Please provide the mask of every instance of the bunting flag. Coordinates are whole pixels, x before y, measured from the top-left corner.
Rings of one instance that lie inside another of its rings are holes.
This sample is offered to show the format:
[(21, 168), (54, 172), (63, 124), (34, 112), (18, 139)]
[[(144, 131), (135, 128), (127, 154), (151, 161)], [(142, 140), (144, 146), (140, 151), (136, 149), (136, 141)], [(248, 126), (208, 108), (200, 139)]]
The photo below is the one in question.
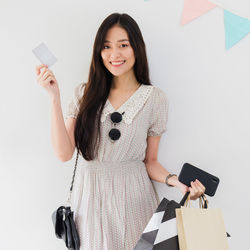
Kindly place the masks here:
[(215, 4), (210, 2), (207, 0), (184, 0), (184, 6), (182, 16), (181, 24), (183, 25), (202, 15), (206, 13), (212, 9), (216, 7), (216, 5)]
[(241, 17), (230, 12), (226, 10), (224, 10), (224, 18), (225, 32), (226, 48), (227, 50), (237, 43), (243, 38), (250, 32), (250, 20), (246, 18)]
[(223, 9), (224, 10), (230, 11), (230, 12), (242, 17), (244, 17), (250, 19), (250, 15), (249, 0), (208, 0), (211, 2), (217, 5), (217, 7), (219, 7)]
[[(184, 0), (184, 4), (181, 21), (181, 24), (184, 25), (201, 16), (216, 7), (221, 7), (224, 11), (225, 40), (226, 48), (227, 50), (231, 48), (242, 39), (250, 33), (250, 12), (247, 6), (248, 6), (245, 0), (239, 0), (239, 3), (234, 0), (210, 0), (212, 1), (204, 0)], [(145, 2), (150, 0), (144, 0)]]

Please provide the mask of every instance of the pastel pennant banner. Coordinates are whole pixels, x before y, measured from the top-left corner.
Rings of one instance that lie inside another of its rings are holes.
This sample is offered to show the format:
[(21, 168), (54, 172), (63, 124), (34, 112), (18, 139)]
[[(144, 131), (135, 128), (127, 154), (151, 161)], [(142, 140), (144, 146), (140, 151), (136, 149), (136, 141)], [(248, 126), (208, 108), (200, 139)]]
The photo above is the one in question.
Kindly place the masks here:
[(231, 12), (239, 16), (244, 17), (250, 19), (250, 13), (249, 0), (208, 0), (211, 2), (217, 5), (217, 7), (219, 7), (223, 9)]
[[(226, 49), (229, 49), (247, 35), (250, 31), (250, 19), (245, 18), (232, 13), (224, 9), (225, 38), (226, 42)], [(206, 13), (212, 9), (216, 7), (216, 4), (211, 2), (207, 0), (184, 0), (184, 6), (182, 16), (181, 24), (183, 25)]]
[(207, 0), (184, 0), (184, 6), (182, 16), (181, 24), (183, 25), (206, 13), (212, 9), (216, 7), (216, 5), (215, 4), (210, 2)]
[[(212, 1), (204, 0), (184, 0), (184, 5), (181, 20), (181, 24), (184, 25), (201, 16), (208, 12), (216, 7), (221, 7), (224, 11), (224, 19), (225, 35), (225, 39), (226, 49), (229, 49), (250, 33), (250, 10), (246, 7), (244, 8), (248, 10), (246, 10), (244, 16), (236, 15), (236, 11), (231, 11), (231, 9), (237, 9), (237, 13), (243, 13), (244, 6), (248, 6), (248, 4), (246, 5), (246, 0), (238, 0), (244, 2), (240, 2), (233, 0), (210, 0)], [(222, 6), (230, 6), (230, 11), (224, 7)], [(243, 5), (236, 7), (238, 6), (234, 4)], [(145, 2), (150, 0), (144, 0)]]
[(226, 49), (229, 49), (247, 35), (250, 31), (250, 20), (246, 18), (241, 17), (230, 12), (226, 10), (224, 10), (224, 21), (225, 29), (226, 45)]

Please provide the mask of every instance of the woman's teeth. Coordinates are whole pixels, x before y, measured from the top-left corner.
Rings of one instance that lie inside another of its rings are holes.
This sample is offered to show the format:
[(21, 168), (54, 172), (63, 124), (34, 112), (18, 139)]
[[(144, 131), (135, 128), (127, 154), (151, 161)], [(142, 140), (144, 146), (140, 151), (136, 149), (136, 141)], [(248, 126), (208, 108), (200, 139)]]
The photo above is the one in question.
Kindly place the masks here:
[(125, 61), (121, 62), (111, 62), (112, 65), (120, 65), (124, 63)]

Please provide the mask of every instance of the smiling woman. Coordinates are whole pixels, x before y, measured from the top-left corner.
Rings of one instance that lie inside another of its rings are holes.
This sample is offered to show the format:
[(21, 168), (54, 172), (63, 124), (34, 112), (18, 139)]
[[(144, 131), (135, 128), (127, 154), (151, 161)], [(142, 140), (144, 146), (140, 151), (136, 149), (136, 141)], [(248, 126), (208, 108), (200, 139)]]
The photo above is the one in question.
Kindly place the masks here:
[[(158, 147), (161, 135), (166, 131), (166, 127), (168, 112), (168, 102), (165, 92), (150, 82), (146, 50), (143, 38), (138, 25), (133, 18), (126, 14), (114, 13), (107, 17), (100, 26), (96, 34), (89, 74), (88, 82), (79, 84), (75, 89), (73, 98), (68, 107), (65, 125), (61, 110), (58, 85), (53, 72), (43, 65), (37, 68), (38, 82), (52, 95), (52, 142), (59, 159), (66, 161), (71, 159), (76, 146), (79, 156), (83, 158), (78, 167), (72, 195), (72, 208), (74, 212), (74, 218), (80, 238), (80, 250), (109, 250), (113, 249), (130, 250), (134, 248), (150, 218), (159, 204), (159, 198), (152, 182), (154, 180), (164, 183), (166, 178), (170, 174), (157, 160)], [(204, 192), (202, 183), (194, 183), (190, 191), (196, 198)], [(177, 187), (183, 192), (187, 191), (187, 186), (179, 182), (174, 176), (169, 179), (169, 184)], [(40, 72), (41, 68), (45, 68), (44, 72)]]

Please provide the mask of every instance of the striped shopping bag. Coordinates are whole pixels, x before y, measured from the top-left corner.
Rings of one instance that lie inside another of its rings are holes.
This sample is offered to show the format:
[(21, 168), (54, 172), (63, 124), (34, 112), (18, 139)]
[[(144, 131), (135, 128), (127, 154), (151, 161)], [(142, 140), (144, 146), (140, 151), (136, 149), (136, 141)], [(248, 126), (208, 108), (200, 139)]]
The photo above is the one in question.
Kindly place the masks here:
[(165, 196), (161, 201), (155, 212), (148, 223), (136, 245), (134, 250), (162, 250), (164, 249), (179, 250), (179, 246), (177, 234), (176, 218), (175, 211), (176, 208), (180, 208), (184, 204), (187, 197), (189, 193), (186, 193), (179, 204), (173, 200), (169, 201)]

